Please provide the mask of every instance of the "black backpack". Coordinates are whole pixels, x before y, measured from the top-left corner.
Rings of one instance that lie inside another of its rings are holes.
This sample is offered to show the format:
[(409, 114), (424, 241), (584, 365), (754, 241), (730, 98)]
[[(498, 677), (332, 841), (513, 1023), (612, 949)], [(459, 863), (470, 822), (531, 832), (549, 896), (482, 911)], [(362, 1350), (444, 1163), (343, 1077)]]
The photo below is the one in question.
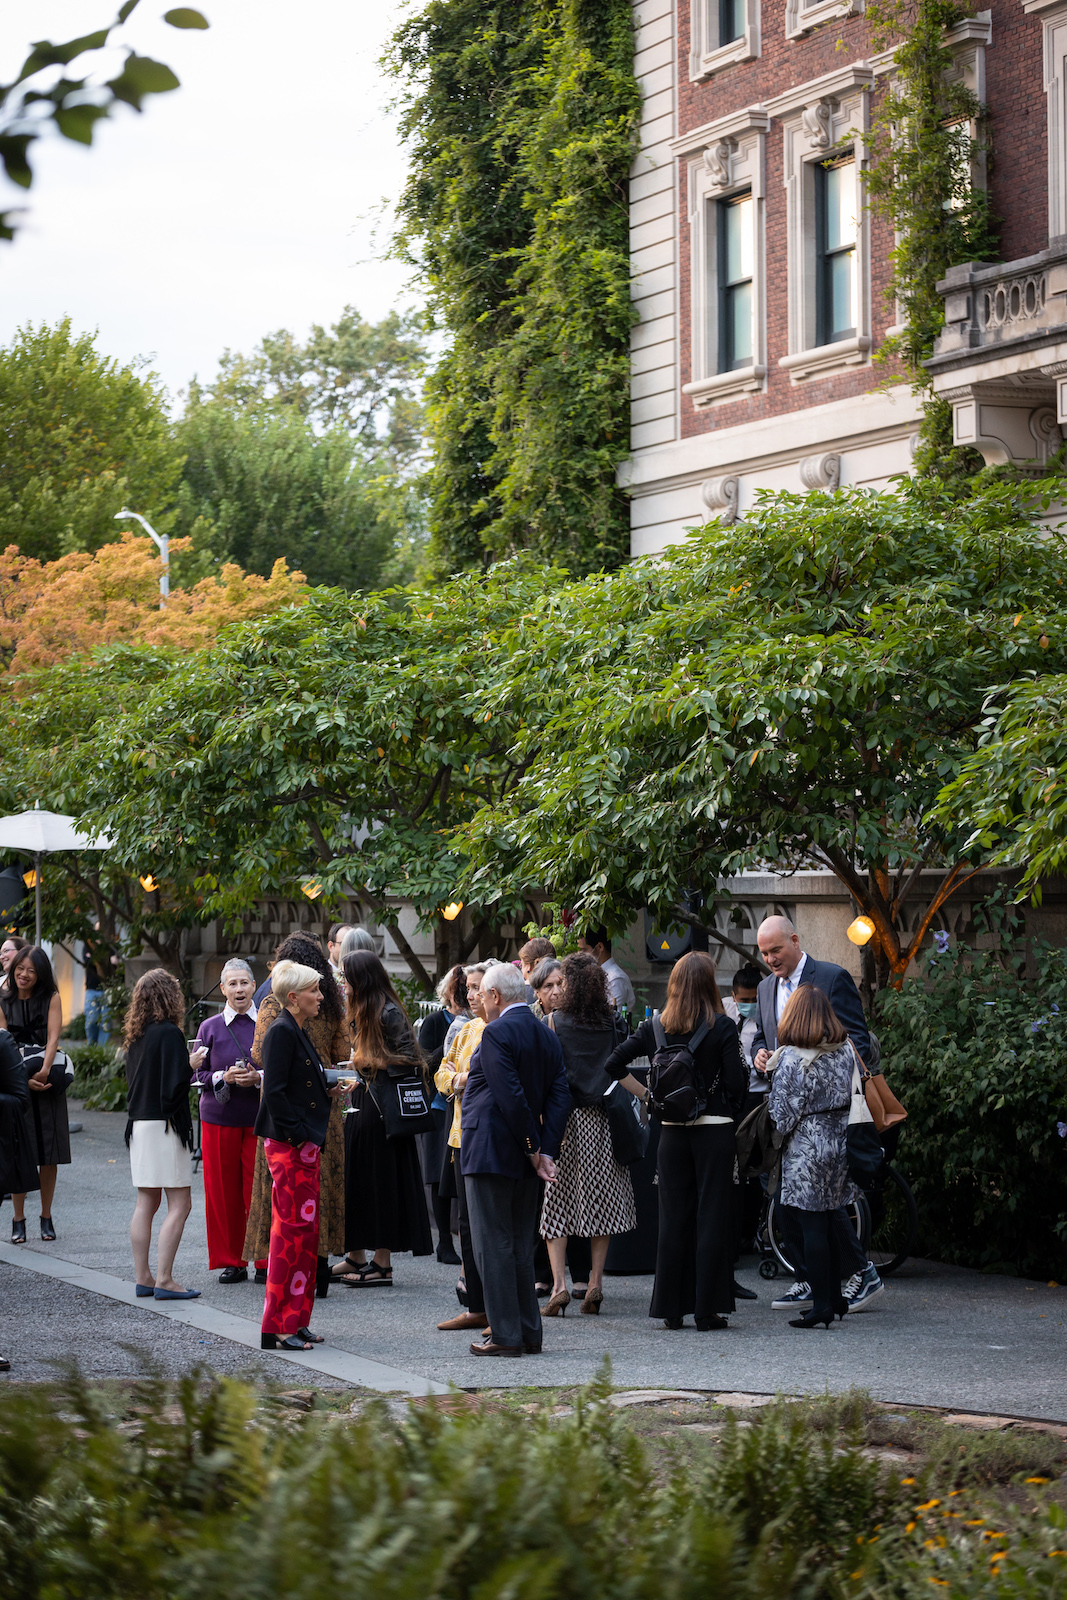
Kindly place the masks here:
[(694, 1054), (710, 1030), (710, 1025), (706, 1018), (685, 1044), (669, 1044), (660, 1019), (656, 1016), (652, 1021), (657, 1049), (652, 1057), (648, 1076), (649, 1106), (651, 1114), (661, 1121), (688, 1124), (703, 1115), (710, 1094), (695, 1064)]

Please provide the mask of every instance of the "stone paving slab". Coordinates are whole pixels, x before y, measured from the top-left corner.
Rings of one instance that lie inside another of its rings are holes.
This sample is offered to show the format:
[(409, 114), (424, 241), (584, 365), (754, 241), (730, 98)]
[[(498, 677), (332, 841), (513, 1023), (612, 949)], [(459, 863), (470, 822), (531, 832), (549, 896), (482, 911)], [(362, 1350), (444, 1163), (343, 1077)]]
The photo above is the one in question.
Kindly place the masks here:
[[(741, 1306), (726, 1332), (667, 1331), (647, 1317), (651, 1278), (608, 1278), (600, 1316), (571, 1315), (546, 1321), (544, 1354), (535, 1358), (489, 1361), (469, 1355), (470, 1336), (436, 1332), (436, 1322), (456, 1312), (455, 1271), (428, 1258), (396, 1257), (394, 1287), (358, 1290), (334, 1285), (327, 1300), (316, 1304), (314, 1325), (336, 1351), (438, 1384), (474, 1389), (573, 1385), (591, 1380), (607, 1356), (620, 1389), (681, 1389), (748, 1394), (808, 1394), (862, 1387), (884, 1402), (1067, 1422), (1065, 1363), (1066, 1289), (920, 1262), (909, 1263), (871, 1310), (824, 1330), (802, 1332), (789, 1328), (787, 1314), (769, 1308), (776, 1287), (759, 1280), (754, 1261), (745, 1261), (738, 1276), (761, 1296)], [(59, 1237), (54, 1246), (33, 1239), (15, 1252), (57, 1257), (118, 1279), (133, 1279), (127, 1232), (134, 1200), (120, 1114), (79, 1112), (85, 1130), (73, 1137), (73, 1165), (61, 1169), (53, 1212)], [(202, 1177), (194, 1178), (193, 1211), (175, 1269), (180, 1280), (205, 1292), (198, 1304), (243, 1319), (257, 1335), (264, 1291), (252, 1283), (223, 1287), (206, 1268)], [(20, 1325), (21, 1296), (8, 1286), (23, 1274), (0, 1267), (0, 1350)], [(133, 1301), (116, 1309), (124, 1324), (145, 1327), (145, 1341), (157, 1341), (162, 1320)], [(77, 1319), (72, 1316), (69, 1354), (78, 1354)], [(246, 1349), (234, 1360), (276, 1361)], [(0, 1211), (0, 1239), (7, 1239), (9, 1214)], [(57, 1294), (83, 1293), (65, 1285)]]

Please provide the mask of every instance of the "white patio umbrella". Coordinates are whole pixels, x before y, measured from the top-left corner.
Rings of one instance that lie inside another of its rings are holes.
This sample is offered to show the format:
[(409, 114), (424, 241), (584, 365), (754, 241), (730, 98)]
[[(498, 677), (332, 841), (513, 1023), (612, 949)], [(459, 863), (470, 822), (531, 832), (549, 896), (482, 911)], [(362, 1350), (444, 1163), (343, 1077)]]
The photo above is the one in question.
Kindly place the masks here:
[(111, 848), (111, 841), (106, 834), (93, 838), (78, 831), (72, 817), (41, 810), (38, 803), (33, 810), (0, 819), (0, 848), (32, 853), (35, 867), (35, 943), (40, 946), (42, 933), (41, 876), (41, 856), (45, 853), (91, 849), (99, 850)]

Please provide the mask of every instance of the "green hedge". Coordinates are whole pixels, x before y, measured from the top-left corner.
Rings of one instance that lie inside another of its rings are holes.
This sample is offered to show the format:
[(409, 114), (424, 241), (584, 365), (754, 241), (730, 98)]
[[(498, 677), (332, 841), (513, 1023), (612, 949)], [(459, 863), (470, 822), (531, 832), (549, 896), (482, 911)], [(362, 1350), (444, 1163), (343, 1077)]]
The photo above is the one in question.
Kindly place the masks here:
[(115, 1049), (109, 1046), (88, 1043), (70, 1052), (76, 1075), (69, 1091), (72, 1096), (83, 1101), (86, 1109), (102, 1111), (125, 1111), (127, 1101), (127, 1084), (124, 1064), (117, 1059)]
[(1009, 952), (956, 950), (928, 957), (925, 978), (879, 996), (878, 1026), (888, 1078), (910, 1114), (903, 1130), (897, 1164), (911, 1182), (920, 1213), (920, 1251), (943, 1261), (1067, 1282), (1067, 1141), (1058, 1130), (1067, 1120), (1067, 951), (1038, 944), (1033, 948), (1029, 976), (1022, 959)]

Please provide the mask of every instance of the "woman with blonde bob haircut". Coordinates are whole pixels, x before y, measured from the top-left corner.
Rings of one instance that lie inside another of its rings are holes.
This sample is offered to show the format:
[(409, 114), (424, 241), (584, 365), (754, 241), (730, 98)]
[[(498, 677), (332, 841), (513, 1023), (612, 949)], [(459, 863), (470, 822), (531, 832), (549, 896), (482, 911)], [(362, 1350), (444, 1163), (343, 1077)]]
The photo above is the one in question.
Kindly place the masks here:
[(320, 1163), (330, 1118), (331, 1102), (341, 1091), (328, 1085), (324, 1067), (305, 1027), (322, 1006), (321, 974), (312, 967), (290, 960), (278, 960), (271, 973), (271, 991), (282, 1008), (264, 1039), (262, 1100), (254, 1131), (264, 1140), (264, 1153), (273, 1183), (272, 1213), (261, 1343), (264, 1349), (306, 1350), (323, 1340), (310, 1332), (309, 1324), (315, 1293), (319, 1228)]
[(846, 1030), (824, 993), (809, 985), (799, 987), (788, 1001), (778, 1025), (778, 1047), (766, 1065), (771, 1077), (769, 1112), (779, 1133), (786, 1135), (777, 1201), (785, 1218), (802, 1237), (805, 1273), (812, 1292), (812, 1308), (805, 1316), (791, 1320), (791, 1326), (808, 1329), (845, 1315), (849, 1304), (841, 1295), (841, 1263), (832, 1214), (855, 1199), (859, 1192), (847, 1176), (846, 1137), (856, 1055)]
[(735, 1023), (724, 1012), (713, 959), (705, 952), (689, 952), (672, 968), (663, 1016), (643, 1022), (637, 1032), (615, 1050), (605, 1065), (610, 1076), (620, 1078), (630, 1063), (643, 1055), (651, 1058), (660, 1047), (687, 1047), (692, 1053), (697, 1081), (705, 1099), (702, 1113), (689, 1123), (663, 1121), (657, 1160), (659, 1227), (655, 1281), (649, 1316), (662, 1318), (667, 1329), (681, 1329), (685, 1315), (694, 1313), (698, 1331), (724, 1329), (735, 1304), (732, 1267), (734, 1228), (734, 1121), (744, 1103), (749, 1079)]

